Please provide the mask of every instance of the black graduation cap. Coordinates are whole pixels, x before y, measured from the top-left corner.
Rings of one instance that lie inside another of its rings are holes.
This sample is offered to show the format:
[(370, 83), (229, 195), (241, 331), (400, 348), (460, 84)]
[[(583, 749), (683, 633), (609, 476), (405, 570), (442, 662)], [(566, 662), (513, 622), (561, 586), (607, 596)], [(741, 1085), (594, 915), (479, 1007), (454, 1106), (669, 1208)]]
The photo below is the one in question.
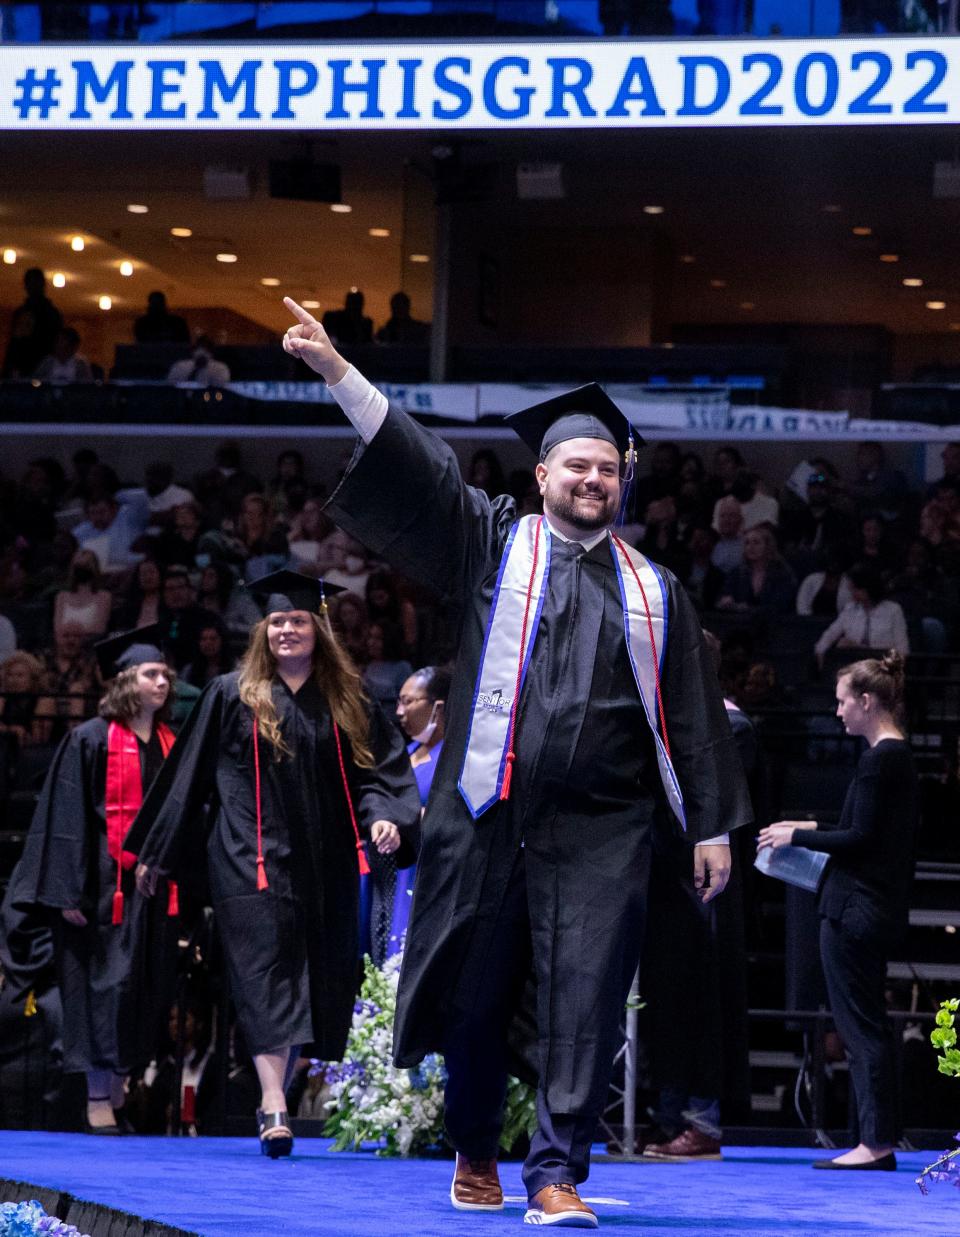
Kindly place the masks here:
[(553, 447), (572, 438), (598, 438), (615, 445), (622, 458), (626, 459), (631, 437), (635, 447), (644, 445), (642, 438), (635, 432), (624, 414), (598, 383), (594, 382), (504, 417), (505, 423), (517, 433), (542, 461)]
[(166, 662), (160, 647), (162, 636), (162, 627), (156, 623), (117, 634), (97, 642), (94, 647), (101, 675), (104, 680), (110, 679), (129, 668), (150, 662), (159, 663)]
[(342, 586), (331, 583), (326, 585), (321, 579), (283, 568), (249, 583), (247, 587), (255, 595), (264, 615), (295, 610), (301, 610), (313, 613), (319, 612), (324, 600), (346, 590)]

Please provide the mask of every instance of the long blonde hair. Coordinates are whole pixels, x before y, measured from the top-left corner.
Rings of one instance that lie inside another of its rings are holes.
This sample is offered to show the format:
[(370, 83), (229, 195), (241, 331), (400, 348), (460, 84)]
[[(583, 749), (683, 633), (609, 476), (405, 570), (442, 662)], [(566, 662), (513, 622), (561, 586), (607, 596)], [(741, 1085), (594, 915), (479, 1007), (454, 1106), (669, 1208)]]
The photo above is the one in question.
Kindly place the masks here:
[[(329, 706), (333, 721), (349, 739), (354, 763), (359, 767), (370, 768), (375, 762), (369, 743), (369, 722), (359, 673), (333, 634), (327, 618), (311, 613), (316, 637), (313, 655), (313, 677)], [(277, 759), (291, 751), (283, 739), (271, 688), (278, 664), (269, 649), (268, 634), (269, 618), (265, 618), (254, 627), (248, 647), (241, 661), (238, 684), (241, 701), (251, 709), (257, 720), (258, 733), (271, 744)]]

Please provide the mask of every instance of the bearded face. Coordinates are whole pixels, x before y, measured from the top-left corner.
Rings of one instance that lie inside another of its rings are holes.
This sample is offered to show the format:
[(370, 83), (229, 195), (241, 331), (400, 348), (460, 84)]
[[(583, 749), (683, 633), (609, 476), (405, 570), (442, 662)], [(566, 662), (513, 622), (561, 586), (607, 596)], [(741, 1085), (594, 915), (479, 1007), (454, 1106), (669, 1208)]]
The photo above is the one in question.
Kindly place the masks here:
[(618, 511), (620, 494), (619, 455), (616, 446), (601, 439), (578, 438), (559, 443), (537, 467), (537, 478), (546, 514), (575, 530), (583, 532), (596, 532), (612, 524)]

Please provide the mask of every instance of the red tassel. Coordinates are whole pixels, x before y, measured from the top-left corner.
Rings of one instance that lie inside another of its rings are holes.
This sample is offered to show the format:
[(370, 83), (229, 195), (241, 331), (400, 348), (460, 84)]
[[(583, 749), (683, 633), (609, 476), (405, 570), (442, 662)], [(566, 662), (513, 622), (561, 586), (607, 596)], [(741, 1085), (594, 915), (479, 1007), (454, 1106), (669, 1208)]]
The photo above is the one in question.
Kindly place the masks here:
[(258, 856), (257, 863), (257, 891), (265, 891), (268, 887), (268, 880), (265, 871), (264, 859)]
[(171, 881), (168, 885), (168, 902), (167, 913), (168, 917), (175, 917), (179, 915), (179, 908), (178, 887), (176, 883)]
[(123, 917), (124, 895), (122, 891), (118, 889), (114, 892), (112, 902), (112, 924), (115, 926), (122, 924)]
[(362, 843), (358, 843), (357, 848), (360, 875), (369, 875), (371, 871), (365, 852), (364, 848)]
[(500, 795), (499, 797), (501, 801), (509, 800), (512, 778), (512, 770), (515, 759), (515, 755), (512, 751), (507, 753), (505, 771)]

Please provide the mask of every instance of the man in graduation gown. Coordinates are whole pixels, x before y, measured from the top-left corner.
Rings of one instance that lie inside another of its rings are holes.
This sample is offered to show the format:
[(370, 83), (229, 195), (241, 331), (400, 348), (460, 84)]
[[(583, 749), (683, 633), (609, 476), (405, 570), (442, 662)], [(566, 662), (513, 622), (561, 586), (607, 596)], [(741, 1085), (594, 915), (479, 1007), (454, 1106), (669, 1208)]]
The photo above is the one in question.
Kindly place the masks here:
[(26, 914), (35, 926), (41, 913), (52, 930), (63, 1011), (63, 1071), (87, 1074), (87, 1129), (93, 1133), (118, 1133), (116, 1114), (123, 1106), (123, 1079), (134, 1066), (148, 1061), (176, 946), (176, 890), (163, 885), (164, 898), (152, 907), (134, 894), (134, 855), (122, 847), (123, 838), (173, 742), (173, 733), (159, 718), (170, 694), (171, 680), (158, 642), (159, 630), (155, 625), (102, 640), (96, 650), (107, 689), (98, 716), (73, 729), (63, 740), (54, 756), (5, 900), (4, 921), (15, 924)]
[(537, 473), (546, 514), (516, 522), (515, 504), (465, 485), (453, 450), (394, 408), (339, 356), (314, 318), (287, 298), (296, 320), (283, 345), (321, 374), (361, 437), (328, 509), (337, 524), (405, 574), (461, 608), (460, 648), (447, 710), (446, 738), (423, 823), (422, 850), (398, 998), (394, 1056), (400, 1066), (412, 1066), (431, 1050), (444, 1052), (448, 1073), (446, 1127), (459, 1156), (450, 1198), (461, 1209), (497, 1209), (503, 1205), (495, 1163), (507, 1072), (506, 1035), (531, 964), (537, 982), (538, 1127), (522, 1172), (530, 1201), (527, 1223), (595, 1227), (597, 1220), (575, 1191), (588, 1174), (589, 1148), (606, 1098), (623, 1007), (639, 957), (652, 827), (656, 817), (669, 815), (691, 844), (691, 860), (704, 898), (721, 891), (730, 871), (725, 832), (749, 821), (749, 805), (724, 708), (695, 612), (675, 579), (626, 547), (610, 533), (620, 497), (620, 461), (627, 437), (626, 421), (596, 385), (524, 414), (516, 428), (541, 455)]
[[(181, 731), (173, 755), (145, 801), (125, 844), (140, 856), (139, 885), (148, 893), (157, 872), (177, 872), (191, 835), (207, 827), (206, 855), (211, 895), (240, 1027), (261, 1081), (260, 1135), (263, 1152), (273, 1158), (288, 1154), (293, 1144), (282, 1095), (297, 1046), (313, 1044), (312, 1054), (326, 1060), (342, 1059), (358, 985), (358, 871), (367, 869), (362, 840), (397, 831), (392, 844), (382, 843), (406, 867), (416, 858), (408, 839), (415, 841), (419, 825), (419, 797), (400, 733), (373, 704), (359, 701), (359, 678), (319, 613), (324, 593), (318, 580), (282, 570), (250, 585), (264, 612), (240, 670), (211, 680)], [(359, 764), (342, 720), (338, 726), (319, 674), (340, 699), (350, 689), (365, 712), (370, 764)], [(283, 748), (268, 741), (243, 696), (245, 685), (260, 688), (272, 705)]]

